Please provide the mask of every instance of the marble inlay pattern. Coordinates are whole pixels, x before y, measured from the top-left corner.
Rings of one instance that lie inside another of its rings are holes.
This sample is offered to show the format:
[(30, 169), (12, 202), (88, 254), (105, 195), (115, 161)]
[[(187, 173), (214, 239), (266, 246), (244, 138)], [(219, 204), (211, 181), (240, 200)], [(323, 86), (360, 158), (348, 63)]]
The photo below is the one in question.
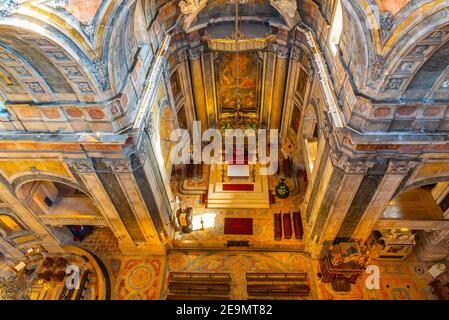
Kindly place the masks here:
[[(306, 272), (310, 275), (312, 271), (311, 265), (308, 261), (307, 256), (301, 253), (294, 253), (272, 252), (266, 253), (244, 252), (217, 252), (191, 251), (187, 252), (183, 251), (176, 251), (169, 254), (168, 261), (168, 271), (179, 272), (198, 272), (217, 273), (219, 272), (230, 273), (232, 281), (231, 284), (231, 299), (247, 299), (246, 286), (246, 272), (274, 273)], [(309, 276), (308, 281), (312, 293), (307, 297), (302, 297), (302, 299), (309, 299), (315, 297), (315, 285)]]
[(155, 300), (160, 299), (160, 295), (161, 281), (163, 276), (165, 261), (165, 257), (161, 256), (150, 256), (145, 258), (141, 257), (127, 257), (123, 259), (116, 286), (114, 297), (115, 299), (126, 300)]

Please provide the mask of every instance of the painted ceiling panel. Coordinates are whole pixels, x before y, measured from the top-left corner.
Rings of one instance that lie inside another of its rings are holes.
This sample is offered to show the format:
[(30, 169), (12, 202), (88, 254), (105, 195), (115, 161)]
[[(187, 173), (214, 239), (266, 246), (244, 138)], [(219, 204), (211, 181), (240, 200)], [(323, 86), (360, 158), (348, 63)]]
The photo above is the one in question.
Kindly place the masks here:
[(30, 43), (17, 38), (5, 32), (0, 32), (0, 42), (16, 51), (19, 54), (26, 60), (41, 74), (52, 90), (56, 93), (75, 93), (68, 83), (66, 79), (53, 63), (41, 51), (30, 45)]

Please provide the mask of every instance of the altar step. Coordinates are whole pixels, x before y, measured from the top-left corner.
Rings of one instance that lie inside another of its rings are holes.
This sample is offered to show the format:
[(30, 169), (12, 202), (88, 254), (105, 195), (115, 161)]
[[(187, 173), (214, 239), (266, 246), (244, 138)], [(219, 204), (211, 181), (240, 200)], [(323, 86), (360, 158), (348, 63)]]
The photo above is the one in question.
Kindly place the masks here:
[(247, 208), (257, 208), (266, 209), (270, 207), (269, 199), (242, 199), (246, 195), (241, 195), (242, 198), (238, 199), (208, 199), (207, 207), (210, 208), (219, 208), (217, 209), (226, 208), (244, 209)]

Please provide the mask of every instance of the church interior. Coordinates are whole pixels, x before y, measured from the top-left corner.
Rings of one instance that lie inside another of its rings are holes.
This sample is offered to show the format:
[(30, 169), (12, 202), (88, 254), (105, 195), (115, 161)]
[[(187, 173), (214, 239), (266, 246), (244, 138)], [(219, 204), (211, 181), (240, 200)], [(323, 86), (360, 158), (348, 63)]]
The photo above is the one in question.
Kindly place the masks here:
[[(0, 0), (0, 300), (449, 300), (449, 148), (449, 0)], [(210, 142), (216, 142), (212, 161), (204, 161)]]

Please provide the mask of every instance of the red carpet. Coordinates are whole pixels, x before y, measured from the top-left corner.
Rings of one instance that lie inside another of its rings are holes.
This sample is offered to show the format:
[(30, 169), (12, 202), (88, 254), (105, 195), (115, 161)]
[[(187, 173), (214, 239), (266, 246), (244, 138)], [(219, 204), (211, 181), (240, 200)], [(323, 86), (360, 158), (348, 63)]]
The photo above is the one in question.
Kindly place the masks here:
[(254, 191), (254, 185), (252, 184), (223, 184), (223, 191)]
[(224, 221), (224, 234), (229, 234), (248, 235), (252, 235), (253, 233), (253, 219), (251, 218), (225, 218)]

